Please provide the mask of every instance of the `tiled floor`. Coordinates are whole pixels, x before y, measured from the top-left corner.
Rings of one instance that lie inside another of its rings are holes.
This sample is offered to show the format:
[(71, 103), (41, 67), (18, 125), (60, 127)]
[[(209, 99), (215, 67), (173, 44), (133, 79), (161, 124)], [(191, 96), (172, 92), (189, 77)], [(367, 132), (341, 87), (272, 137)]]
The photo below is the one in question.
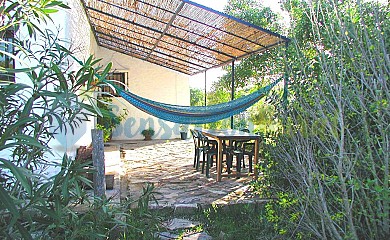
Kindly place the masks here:
[[(211, 171), (210, 178), (206, 178), (200, 171), (196, 171), (193, 167), (193, 163), (194, 149), (192, 139), (188, 140), (163, 140), (141, 141), (111, 141), (105, 148), (106, 170), (107, 174), (112, 173), (116, 175), (115, 189), (107, 192), (110, 194), (117, 193), (121, 188), (121, 197), (125, 196), (135, 199), (141, 195), (143, 187), (150, 183), (154, 184), (158, 203), (155, 207), (175, 206), (188, 207), (193, 207), (201, 205), (220, 204), (230, 204), (257, 201), (262, 201), (251, 193), (249, 183), (253, 177), (246, 176), (238, 179), (234, 177), (224, 177), (221, 182), (216, 182), (215, 164)], [(120, 147), (125, 156), (120, 157)]]

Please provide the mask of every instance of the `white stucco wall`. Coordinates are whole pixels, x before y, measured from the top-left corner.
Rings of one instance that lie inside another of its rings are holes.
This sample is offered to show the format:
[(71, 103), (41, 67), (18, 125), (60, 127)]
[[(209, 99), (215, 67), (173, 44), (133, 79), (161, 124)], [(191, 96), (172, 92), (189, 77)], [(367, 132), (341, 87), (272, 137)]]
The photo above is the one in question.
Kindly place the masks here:
[[(105, 48), (96, 46), (94, 52), (97, 58), (102, 58), (102, 64), (105, 65), (112, 61), (113, 65), (112, 70), (120, 72), (128, 72), (127, 84), (130, 91), (140, 96), (157, 101), (167, 103), (181, 105), (190, 105), (189, 77), (188, 76), (154, 64), (119, 53), (113, 51)], [(117, 98), (112, 101), (117, 106), (116, 111), (120, 112), (124, 108), (128, 110), (127, 118), (117, 127), (113, 133), (113, 140), (144, 139), (140, 132), (146, 128), (152, 127), (155, 131), (154, 139), (171, 139), (179, 137), (179, 124), (175, 124), (170, 122), (159, 119), (139, 110), (121, 98)]]
[[(63, 10), (58, 13), (52, 15), (53, 21), (53, 25), (61, 30), (61, 36), (70, 42), (68, 48), (72, 50), (74, 56), (80, 60), (85, 60), (90, 56), (93, 48), (92, 45), (95, 40), (91, 31), (87, 17), (80, 1), (78, 0), (69, 0), (65, 3), (71, 8), (68, 10)], [(82, 145), (88, 145), (91, 141), (91, 129), (94, 128), (95, 122), (95, 118), (90, 118), (89, 121), (82, 122), (73, 134), (70, 130), (66, 133), (57, 134), (55, 141), (51, 142), (51, 146), (55, 152), (67, 152), (69, 156), (74, 156), (78, 147)], [(74, 70), (77, 71), (80, 67), (78, 63), (73, 63), (70, 70)]]

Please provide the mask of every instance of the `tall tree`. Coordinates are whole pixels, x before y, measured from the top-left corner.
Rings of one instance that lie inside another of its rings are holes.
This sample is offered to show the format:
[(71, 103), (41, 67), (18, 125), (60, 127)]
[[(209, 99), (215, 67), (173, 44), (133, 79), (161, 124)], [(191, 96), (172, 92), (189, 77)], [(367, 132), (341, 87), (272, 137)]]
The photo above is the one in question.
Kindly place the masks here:
[[(284, 69), (283, 58), (283, 49), (273, 49), (259, 54), (254, 54), (247, 58), (241, 60), (235, 64), (235, 87), (239, 90), (244, 89), (248, 86), (252, 87), (258, 84), (262, 85), (265, 83), (268, 76), (278, 75), (283, 74)], [(225, 10), (226, 13), (267, 29), (280, 33), (282, 31), (281, 20), (281, 16), (275, 13), (268, 7), (263, 6), (258, 0), (229, 0)], [(227, 74), (222, 77), (214, 86), (214, 88), (222, 88), (227, 90), (231, 90), (231, 65), (224, 68), (227, 70)]]
[(201, 89), (195, 88), (191, 88), (190, 91), (190, 105), (193, 106), (203, 106), (204, 104), (204, 93)]
[[(252, 91), (267, 84), (271, 81), (283, 76), (285, 70), (284, 59), (285, 53), (283, 48), (276, 48), (257, 54), (252, 55), (235, 63), (235, 98), (246, 95)], [(260, 0), (229, 0), (225, 10), (226, 13), (272, 31), (282, 32), (281, 16), (275, 13), (268, 7), (263, 6)], [(232, 76), (232, 67), (229, 65), (224, 67), (227, 73), (213, 83), (211, 91), (208, 96), (208, 102), (211, 104), (230, 100), (230, 96)], [(251, 114), (252, 121), (258, 123), (263, 122), (263, 118), (258, 118), (259, 114)], [(260, 101), (257, 105), (264, 104), (264, 101)], [(253, 108), (260, 108), (260, 106), (256, 106)], [(228, 125), (223, 124), (223, 126), (228, 127)], [(222, 126), (220, 123), (216, 125)]]

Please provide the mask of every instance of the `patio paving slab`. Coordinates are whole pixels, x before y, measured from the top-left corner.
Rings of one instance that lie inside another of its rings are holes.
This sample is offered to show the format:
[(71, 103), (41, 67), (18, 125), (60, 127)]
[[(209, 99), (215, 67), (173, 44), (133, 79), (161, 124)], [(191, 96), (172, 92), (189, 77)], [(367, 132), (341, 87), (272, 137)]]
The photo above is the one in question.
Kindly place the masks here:
[[(212, 204), (223, 205), (264, 201), (253, 194), (250, 190), (249, 183), (253, 177), (245, 176), (240, 178), (230, 177), (223, 177), (221, 182), (216, 181), (216, 174), (215, 165), (211, 168), (210, 179), (193, 167), (194, 146), (192, 140), (186, 140), (118, 141), (113, 141), (105, 146), (106, 173), (119, 175), (121, 180), (120, 186), (122, 192), (121, 196), (125, 195), (132, 199), (136, 199), (141, 195), (143, 187), (149, 183), (154, 185), (156, 194), (157, 204), (151, 201), (150, 208), (157, 208), (181, 206), (208, 206)], [(126, 154), (121, 159), (119, 150)]]

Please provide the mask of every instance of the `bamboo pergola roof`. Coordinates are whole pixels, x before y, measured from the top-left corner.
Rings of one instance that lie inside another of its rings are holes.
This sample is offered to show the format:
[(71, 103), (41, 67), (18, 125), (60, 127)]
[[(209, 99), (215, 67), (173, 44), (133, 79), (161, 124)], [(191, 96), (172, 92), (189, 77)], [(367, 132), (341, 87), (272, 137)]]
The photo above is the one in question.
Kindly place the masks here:
[(97, 41), (100, 46), (190, 75), (196, 74), (215, 67), (221, 66), (254, 53), (261, 52), (290, 40), (283, 36), (228, 15), (187, 0), (82, 0), (88, 17)]

